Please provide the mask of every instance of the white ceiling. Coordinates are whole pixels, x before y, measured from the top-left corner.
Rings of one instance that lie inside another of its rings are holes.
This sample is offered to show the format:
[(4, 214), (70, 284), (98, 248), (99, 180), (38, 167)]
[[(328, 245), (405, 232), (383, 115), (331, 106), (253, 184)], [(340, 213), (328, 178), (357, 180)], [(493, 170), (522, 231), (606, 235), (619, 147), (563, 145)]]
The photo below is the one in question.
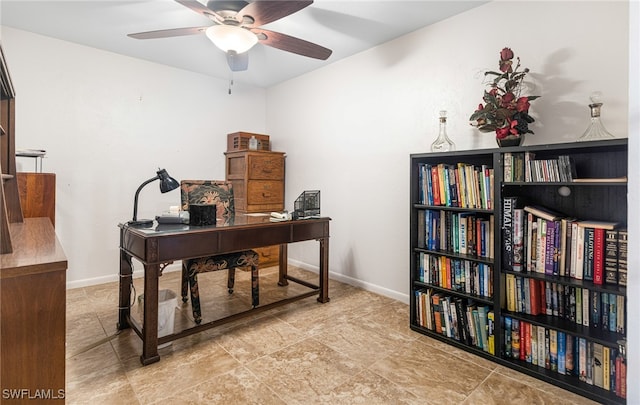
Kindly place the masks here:
[[(231, 73), (224, 53), (215, 47), (204, 34), (160, 39), (140, 40), (129, 38), (126, 34), (154, 30), (211, 25), (210, 20), (172, 0), (73, 0), (69, 1), (47, 0), (0, 0), (0, 24), (7, 26), (108, 51), (229, 80)], [(382, 1), (350, 0), (346, 1), (316, 0), (311, 6), (263, 27), (319, 44), (334, 51), (326, 61), (312, 59), (258, 44), (249, 51), (249, 67), (247, 71), (233, 73), (234, 81), (262, 87), (267, 87), (300, 75), (457, 14), (487, 2), (478, 0), (464, 1), (446, 0)], [(199, 0), (203, 5), (207, 0)]]

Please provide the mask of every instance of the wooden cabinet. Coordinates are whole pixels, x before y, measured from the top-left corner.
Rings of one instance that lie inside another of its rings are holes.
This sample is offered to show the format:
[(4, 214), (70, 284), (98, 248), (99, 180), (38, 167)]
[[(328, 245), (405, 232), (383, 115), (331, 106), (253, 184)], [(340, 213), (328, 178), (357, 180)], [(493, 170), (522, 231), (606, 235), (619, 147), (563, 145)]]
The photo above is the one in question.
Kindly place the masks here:
[(49, 218), (27, 218), (23, 222), (10, 224), (14, 249), (13, 253), (0, 255), (0, 356), (1, 360), (0, 373), (2, 395), (12, 392), (16, 393), (12, 399), (4, 398), (2, 403), (27, 403), (30, 397), (50, 398), (52, 403), (64, 403), (65, 389), (66, 277), (67, 261)]
[[(233, 183), (235, 206), (236, 212), (245, 213), (280, 211), (284, 209), (285, 152), (257, 151), (234, 151), (226, 152), (226, 180)], [(277, 246), (256, 249), (260, 256), (260, 266), (265, 267), (278, 265), (279, 253)]]
[[(411, 154), (410, 275), (410, 328), (495, 362), (602, 403), (625, 403), (626, 371), (626, 275), (627, 177), (628, 139), (502, 148), (477, 151)], [(470, 251), (469, 239), (463, 241), (461, 225), (470, 217), (488, 221), (488, 234), (479, 233), (475, 240), (482, 242)], [(579, 238), (603, 223), (617, 223), (611, 239), (589, 242)], [(460, 198), (467, 198), (477, 192), (491, 200), (488, 206), (460, 205)], [(458, 168), (469, 165), (480, 167), (472, 177), (471, 190), (462, 186), (464, 177)], [(563, 166), (567, 161), (576, 169), (571, 178), (551, 175)], [(598, 265), (602, 271), (613, 268), (613, 277), (596, 277)], [(491, 168), (489, 182), (484, 182), (487, 193), (483, 193), (482, 173)], [(555, 212), (554, 218), (544, 219), (543, 210)], [(526, 178), (536, 168), (542, 176)], [(578, 265), (574, 258), (582, 257), (583, 266)], [(605, 262), (606, 256), (613, 257), (612, 262)], [(488, 242), (486, 252), (480, 246)]]

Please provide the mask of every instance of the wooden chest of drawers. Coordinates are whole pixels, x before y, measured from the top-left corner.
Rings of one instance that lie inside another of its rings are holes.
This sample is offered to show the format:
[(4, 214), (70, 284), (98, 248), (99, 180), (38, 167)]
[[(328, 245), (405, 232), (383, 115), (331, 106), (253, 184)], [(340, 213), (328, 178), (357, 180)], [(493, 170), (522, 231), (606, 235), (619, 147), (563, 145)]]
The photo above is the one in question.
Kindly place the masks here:
[[(235, 209), (237, 213), (245, 213), (280, 211), (284, 209), (285, 153), (256, 150), (249, 151), (231, 151), (225, 152), (226, 158), (226, 180), (233, 182)], [(279, 251), (277, 246), (256, 249), (260, 256), (260, 267), (266, 267), (277, 265), (279, 258)]]
[(285, 154), (281, 152), (259, 151), (241, 151), (237, 152), (226, 152), (226, 179), (233, 183), (235, 206), (236, 212), (262, 212), (279, 211), (284, 209), (284, 187), (285, 165)]

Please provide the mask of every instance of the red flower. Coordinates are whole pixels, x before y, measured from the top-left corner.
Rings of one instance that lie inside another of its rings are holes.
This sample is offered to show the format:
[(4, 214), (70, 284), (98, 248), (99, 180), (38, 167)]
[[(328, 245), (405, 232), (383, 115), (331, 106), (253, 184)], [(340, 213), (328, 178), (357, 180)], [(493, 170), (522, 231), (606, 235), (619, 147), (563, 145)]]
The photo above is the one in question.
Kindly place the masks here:
[(517, 104), (516, 108), (518, 112), (528, 112), (530, 105), (528, 97), (521, 97), (517, 100)]
[(510, 120), (509, 122), (509, 126), (496, 129), (496, 137), (499, 139), (503, 139), (510, 135), (517, 136), (515, 137), (519, 136), (519, 133), (517, 129), (518, 121), (516, 120)]
[(502, 61), (507, 61), (513, 59), (514, 55), (513, 51), (510, 48), (506, 47), (505, 48), (504, 47), (500, 53), (501, 62)]
[(509, 92), (510, 93), (505, 93), (502, 97), (501, 103), (502, 107), (508, 108), (511, 103), (515, 98), (515, 96), (513, 93)]

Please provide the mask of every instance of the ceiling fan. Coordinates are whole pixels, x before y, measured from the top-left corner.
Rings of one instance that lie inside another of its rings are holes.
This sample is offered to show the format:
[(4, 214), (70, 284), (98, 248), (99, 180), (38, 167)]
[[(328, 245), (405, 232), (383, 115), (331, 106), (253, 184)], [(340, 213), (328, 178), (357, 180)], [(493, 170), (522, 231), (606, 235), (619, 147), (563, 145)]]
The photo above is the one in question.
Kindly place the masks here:
[(195, 0), (174, 0), (178, 3), (210, 19), (214, 24), (210, 26), (168, 29), (128, 34), (129, 37), (137, 39), (152, 39), (191, 35), (203, 33), (220, 49), (226, 53), (229, 66), (232, 71), (242, 71), (248, 69), (248, 50), (258, 43), (289, 52), (316, 59), (325, 60), (331, 55), (332, 50), (310, 42), (295, 37), (261, 28), (261, 26), (280, 19), (303, 9), (312, 4), (313, 0), (301, 1), (281, 1), (257, 0), (252, 2), (228, 0), (209, 0), (206, 6)]

